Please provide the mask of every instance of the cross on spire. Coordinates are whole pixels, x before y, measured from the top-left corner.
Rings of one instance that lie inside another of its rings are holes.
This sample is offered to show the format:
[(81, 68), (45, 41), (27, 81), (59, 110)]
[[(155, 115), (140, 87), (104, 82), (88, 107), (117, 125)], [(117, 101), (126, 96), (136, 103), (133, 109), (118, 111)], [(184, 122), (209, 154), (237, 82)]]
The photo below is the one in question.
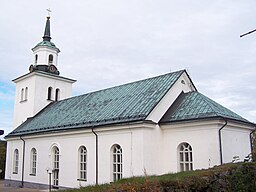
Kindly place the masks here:
[(50, 17), (50, 13), (52, 12), (50, 8), (46, 9), (46, 10), (48, 13), (48, 17)]

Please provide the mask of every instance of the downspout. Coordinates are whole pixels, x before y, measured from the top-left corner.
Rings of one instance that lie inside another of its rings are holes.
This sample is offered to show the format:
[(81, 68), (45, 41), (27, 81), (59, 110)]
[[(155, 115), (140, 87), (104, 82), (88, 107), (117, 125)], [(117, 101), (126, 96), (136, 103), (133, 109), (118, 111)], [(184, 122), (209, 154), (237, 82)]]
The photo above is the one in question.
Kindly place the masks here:
[(98, 136), (96, 132), (95, 133), (94, 128), (91, 129), (93, 133), (96, 137), (96, 185), (98, 185)]
[(220, 153), (220, 160), (221, 166), (223, 164), (223, 160), (222, 147), (221, 131), (227, 124), (227, 119), (223, 117), (220, 118), (224, 118), (222, 119), (226, 122), (225, 123), (218, 131), (219, 137), (219, 146), (220, 148), (219, 147)]
[(21, 135), (20, 138), (23, 142), (23, 155), (22, 160), (23, 158), (22, 163), (22, 175), (21, 184), (21, 188), (25, 187), (24, 186), (24, 170), (25, 156), (25, 141), (22, 137)]
[[(251, 150), (251, 154), (253, 154), (253, 135), (256, 130), (256, 126), (255, 129), (250, 132), (250, 144)], [(254, 160), (253, 158), (253, 161), (255, 161), (256, 159)]]

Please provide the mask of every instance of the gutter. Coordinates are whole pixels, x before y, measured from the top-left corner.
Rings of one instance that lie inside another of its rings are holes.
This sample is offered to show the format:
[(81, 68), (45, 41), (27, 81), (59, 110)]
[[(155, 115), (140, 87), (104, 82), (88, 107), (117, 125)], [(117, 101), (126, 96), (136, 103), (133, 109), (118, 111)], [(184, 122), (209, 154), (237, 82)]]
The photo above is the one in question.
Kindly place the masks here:
[(221, 117), (225, 122), (224, 126), (223, 124), (222, 127), (218, 130), (219, 140), (219, 146), (220, 156), (220, 160), (221, 166), (223, 164), (223, 160), (222, 147), (221, 131), (227, 124), (227, 119), (223, 117)]
[(96, 185), (98, 185), (98, 136), (96, 132), (95, 133), (94, 128), (90, 129), (92, 130), (92, 132), (96, 137)]
[(24, 170), (25, 156), (25, 141), (22, 137), (21, 135), (20, 138), (23, 142), (23, 155), (22, 160), (23, 158), (22, 165), (22, 173), (21, 184), (21, 188), (25, 187), (24, 186)]
[[(255, 129), (250, 132), (250, 142), (251, 154), (253, 154), (253, 135), (256, 130), (256, 126)], [(255, 158), (255, 160), (256, 160), (256, 159)]]

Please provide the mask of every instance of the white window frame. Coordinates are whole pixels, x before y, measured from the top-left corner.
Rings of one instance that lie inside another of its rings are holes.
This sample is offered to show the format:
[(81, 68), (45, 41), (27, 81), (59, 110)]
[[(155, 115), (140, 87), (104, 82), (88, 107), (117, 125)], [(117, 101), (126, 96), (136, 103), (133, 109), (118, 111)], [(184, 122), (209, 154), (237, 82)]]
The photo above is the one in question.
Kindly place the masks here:
[(193, 154), (191, 145), (185, 142), (183, 143), (181, 143), (178, 148), (178, 156), (179, 160), (178, 158), (179, 166), (179, 171), (189, 171), (193, 170)]
[(52, 150), (53, 160), (52, 158), (53, 162), (52, 161), (53, 172), (52, 176), (53, 178), (53, 186), (54, 188), (58, 188), (59, 184), (59, 169), (60, 153), (59, 148), (56, 146), (54, 146)]
[(112, 179), (114, 182), (118, 180), (122, 179), (123, 173), (123, 164), (122, 153), (122, 149), (120, 145), (116, 144), (114, 146), (113, 144), (112, 151)]
[(18, 174), (19, 162), (19, 153), (18, 149), (16, 149), (14, 150), (13, 163), (13, 174)]
[(87, 150), (85, 146), (81, 146), (79, 149), (79, 177), (78, 175), (79, 179), (78, 180), (88, 181), (87, 180)]
[(30, 167), (31, 165), (30, 171), (30, 175), (36, 176), (34, 175), (36, 175), (37, 161), (37, 150), (34, 148), (32, 148), (31, 151), (31, 160)]

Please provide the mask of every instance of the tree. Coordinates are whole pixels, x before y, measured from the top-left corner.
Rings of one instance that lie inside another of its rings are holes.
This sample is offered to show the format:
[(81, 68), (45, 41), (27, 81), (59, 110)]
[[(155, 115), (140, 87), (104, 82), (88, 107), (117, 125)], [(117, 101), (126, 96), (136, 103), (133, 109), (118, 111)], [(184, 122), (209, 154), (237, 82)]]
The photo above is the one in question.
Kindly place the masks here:
[(6, 154), (6, 150), (7, 142), (5, 141), (0, 140), (0, 168), (2, 171), (0, 174), (0, 179), (4, 179), (5, 174), (5, 170)]

